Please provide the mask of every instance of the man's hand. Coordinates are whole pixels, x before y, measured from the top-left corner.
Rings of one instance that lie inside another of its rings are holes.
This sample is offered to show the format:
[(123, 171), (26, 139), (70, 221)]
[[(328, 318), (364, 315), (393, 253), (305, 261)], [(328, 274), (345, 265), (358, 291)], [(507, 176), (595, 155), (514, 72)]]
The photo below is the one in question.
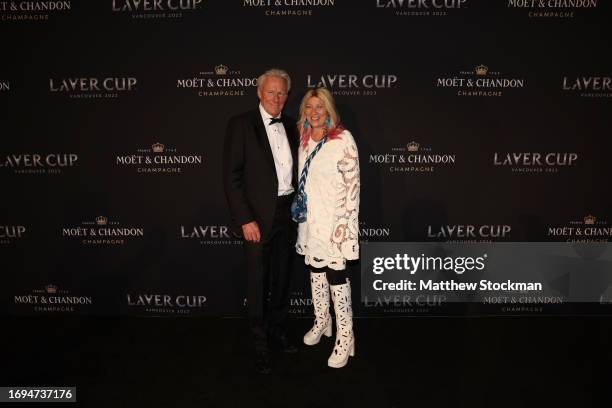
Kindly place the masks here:
[(259, 242), (261, 237), (259, 227), (256, 221), (252, 221), (252, 222), (245, 224), (242, 225), (242, 230), (245, 241), (246, 240), (250, 242)]

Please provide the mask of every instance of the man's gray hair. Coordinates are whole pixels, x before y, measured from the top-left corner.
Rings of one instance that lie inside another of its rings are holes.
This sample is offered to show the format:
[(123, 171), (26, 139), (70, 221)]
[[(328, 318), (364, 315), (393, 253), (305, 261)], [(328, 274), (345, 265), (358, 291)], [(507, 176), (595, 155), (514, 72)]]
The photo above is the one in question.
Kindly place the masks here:
[(268, 70), (258, 77), (257, 82), (257, 88), (259, 92), (267, 77), (279, 77), (285, 80), (287, 87), (287, 91), (289, 91), (291, 87), (291, 80), (289, 75), (285, 70), (273, 68)]

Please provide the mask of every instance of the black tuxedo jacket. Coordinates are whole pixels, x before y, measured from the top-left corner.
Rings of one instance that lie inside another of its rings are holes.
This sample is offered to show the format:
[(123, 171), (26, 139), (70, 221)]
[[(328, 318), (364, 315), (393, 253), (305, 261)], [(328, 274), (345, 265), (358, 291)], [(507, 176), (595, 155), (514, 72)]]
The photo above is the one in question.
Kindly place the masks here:
[[(242, 234), (241, 225), (254, 221), (258, 222), (263, 242), (267, 238), (273, 223), (278, 191), (278, 182), (271, 148), (259, 108), (231, 118), (228, 122), (223, 150), (222, 167), (223, 186), (236, 232)], [(282, 120), (291, 150), (293, 161), (293, 172), (292, 183), (295, 191), (297, 191), (297, 152), (299, 144), (295, 121), (283, 115)]]

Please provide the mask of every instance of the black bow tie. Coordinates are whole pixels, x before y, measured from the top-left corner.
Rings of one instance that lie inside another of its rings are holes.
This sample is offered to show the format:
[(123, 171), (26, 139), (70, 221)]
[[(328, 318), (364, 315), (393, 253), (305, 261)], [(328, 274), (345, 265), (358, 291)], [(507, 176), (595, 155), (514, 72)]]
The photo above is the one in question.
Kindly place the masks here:
[(280, 118), (271, 118), (269, 124), (270, 125), (272, 125), (276, 123), (282, 123), (282, 119)]

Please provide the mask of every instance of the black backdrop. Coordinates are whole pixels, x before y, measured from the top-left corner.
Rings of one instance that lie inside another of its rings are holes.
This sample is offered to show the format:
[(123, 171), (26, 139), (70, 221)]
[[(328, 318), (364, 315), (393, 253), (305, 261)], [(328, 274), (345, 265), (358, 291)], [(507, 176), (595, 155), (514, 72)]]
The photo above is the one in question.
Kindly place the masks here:
[[(281, 67), (293, 77), (286, 113), (294, 117), (301, 97), (308, 86), (324, 84), (334, 92), (342, 119), (358, 142), (362, 175), (361, 240), (390, 241), (472, 240), (481, 241), (608, 241), (612, 234), (610, 178), (612, 69), (610, 51), (609, 1), (429, 0), (422, 1), (354, 0), (317, 1), (165, 0), (157, 3), (122, 0), (71, 1), (0, 1), (2, 56), (0, 71), (1, 130), (0, 167), (1, 194), (0, 233), (2, 306), (11, 314), (241, 315), (244, 310), (245, 282), (240, 242), (228, 232), (229, 219), (220, 179), (220, 156), (226, 121), (232, 115), (257, 106), (254, 79), (268, 67)], [(369, 305), (357, 304), (356, 315), (436, 313), (436, 300), (406, 304), (379, 298)], [(296, 258), (292, 313), (309, 316), (309, 290), (300, 260)], [(354, 293), (359, 294), (359, 263), (354, 263)], [(526, 306), (514, 312), (542, 312), (542, 308)]]

